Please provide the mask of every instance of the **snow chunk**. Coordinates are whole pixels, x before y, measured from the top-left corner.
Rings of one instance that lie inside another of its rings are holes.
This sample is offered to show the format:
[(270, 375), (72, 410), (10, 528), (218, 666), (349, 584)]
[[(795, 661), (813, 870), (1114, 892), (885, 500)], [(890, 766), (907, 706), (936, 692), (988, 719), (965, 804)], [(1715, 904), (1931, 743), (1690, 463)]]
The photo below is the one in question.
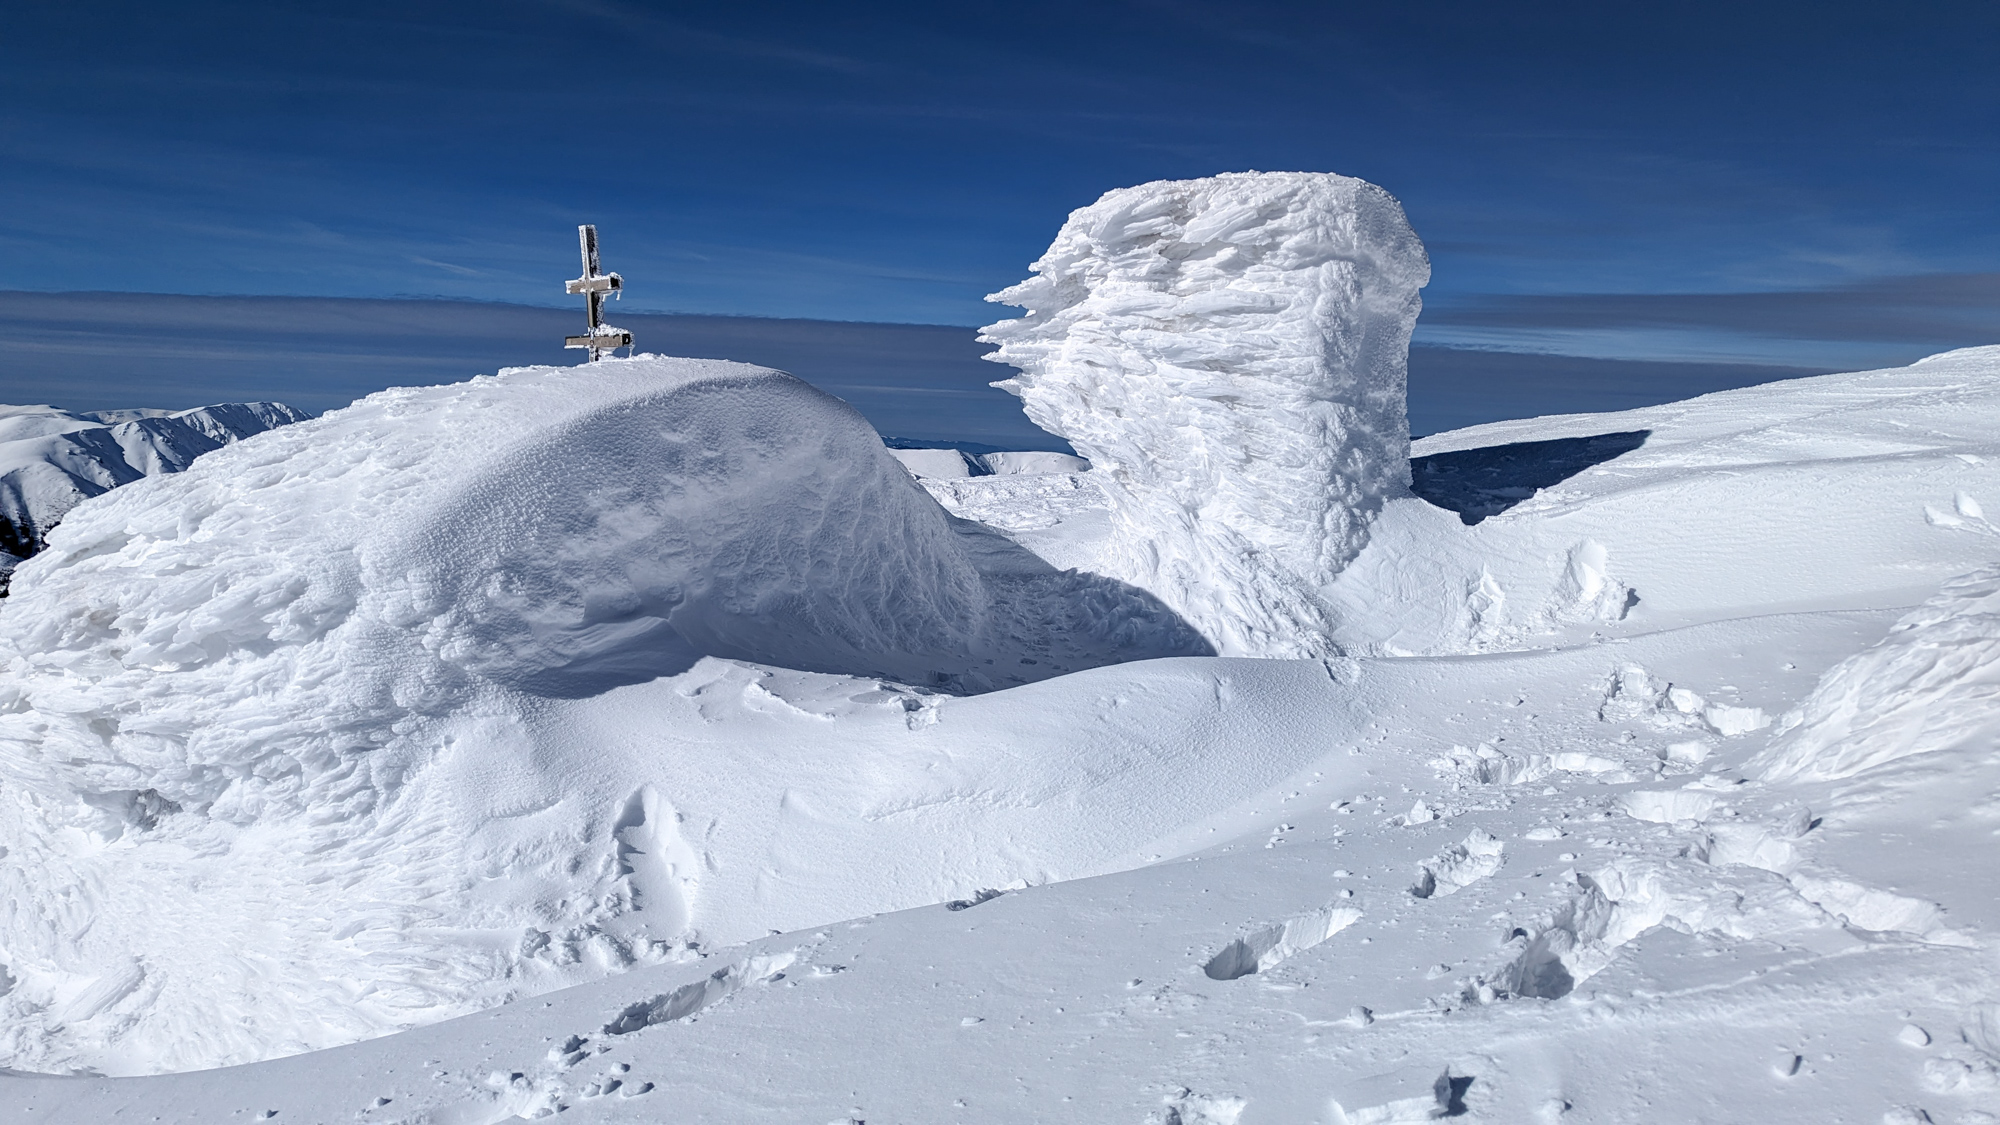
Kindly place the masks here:
[(1316, 946), (1361, 919), (1362, 911), (1352, 907), (1330, 905), (1289, 919), (1281, 923), (1261, 928), (1231, 942), (1204, 964), (1204, 974), (1212, 980), (1234, 980), (1250, 974), (1266, 972), (1299, 953)]
[(1686, 789), (1664, 791), (1640, 790), (1626, 794), (1620, 804), (1628, 815), (1636, 819), (1653, 823), (1670, 824), (1685, 822), (1705, 822), (1722, 802), (1715, 794)]
[(1915, 754), (1987, 745), (2000, 727), (2000, 566), (1983, 568), (1946, 583), (1937, 595), (1898, 622), (1881, 642), (1828, 670), (1796, 714), (1787, 717), (1787, 728), (1755, 762), (1769, 779), (1837, 780)]
[(1450, 846), (1420, 866), (1418, 879), (1411, 889), (1412, 895), (1419, 898), (1441, 897), (1452, 894), (1496, 873), (1504, 861), (1504, 843), (1489, 833), (1476, 829), (1460, 844)]
[(1624, 664), (1614, 673), (1597, 718), (1607, 722), (1642, 722), (1664, 730), (1700, 728), (1724, 737), (1735, 737), (1766, 728), (1772, 720), (1759, 708), (1713, 703), (1691, 689), (1660, 681), (1638, 664)]
[(981, 339), (1000, 346), (989, 358), (1021, 369), (995, 385), (1018, 395), (1032, 421), (1068, 439), (1103, 476), (1114, 507), (1109, 573), (1155, 593), (1203, 632), (1226, 655), (1300, 657), (1330, 652), (1331, 611), (1321, 590), (1363, 547), (1373, 513), (1408, 488), (1407, 349), (1430, 264), (1395, 198), (1362, 180), (1322, 173), (1240, 173), (1115, 190), (1072, 214), (1029, 279), (988, 299), (1027, 308), (1028, 316), (988, 326)]

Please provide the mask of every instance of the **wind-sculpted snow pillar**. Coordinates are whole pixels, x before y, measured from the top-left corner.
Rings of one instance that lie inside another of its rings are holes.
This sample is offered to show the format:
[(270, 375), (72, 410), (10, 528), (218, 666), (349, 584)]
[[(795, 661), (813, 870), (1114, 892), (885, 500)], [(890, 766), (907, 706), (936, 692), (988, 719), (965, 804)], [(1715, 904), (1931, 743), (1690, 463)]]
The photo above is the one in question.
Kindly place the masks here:
[(987, 358), (1018, 367), (1020, 374), (994, 384), (1019, 396), (1033, 422), (1068, 439), (1098, 470), (1112, 499), (1114, 524), (1109, 571), (1156, 594), (1201, 630), (1224, 655), (1291, 657), (1325, 654), (1333, 621), (1321, 591), (1364, 545), (1370, 521), (1385, 499), (1408, 489), (1407, 354), (1430, 264), (1395, 197), (1363, 180), (1323, 173), (1240, 173), (1119, 189), (1071, 215), (1029, 279), (987, 299), (1028, 309), (1028, 316), (988, 326), (981, 338), (1000, 347)]

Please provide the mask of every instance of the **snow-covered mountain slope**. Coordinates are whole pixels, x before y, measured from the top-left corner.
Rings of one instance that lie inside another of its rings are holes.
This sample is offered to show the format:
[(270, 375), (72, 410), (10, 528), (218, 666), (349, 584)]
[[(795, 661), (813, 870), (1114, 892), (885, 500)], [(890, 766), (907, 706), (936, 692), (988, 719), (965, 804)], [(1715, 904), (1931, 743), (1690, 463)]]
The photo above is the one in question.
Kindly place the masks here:
[(953, 448), (891, 448), (890, 453), (916, 477), (932, 479), (960, 479), (973, 476), (1000, 475), (1030, 475), (1087, 471), (1089, 464), (1084, 459), (1061, 453), (1042, 451), (1005, 451), (977, 454)]
[[(853, 410), (787, 375), (741, 364), (644, 358), (576, 368), (521, 369), (455, 386), (388, 392), (79, 505), (21, 569), (0, 624), (0, 847), (0, 957), (10, 980), (0, 1046), (8, 1065), (138, 1071), (220, 1064), (353, 1040), (662, 956), (698, 935), (736, 940), (778, 923), (923, 901), (954, 882), (1013, 870), (1015, 857), (980, 852), (941, 868), (883, 864), (827, 895), (785, 888), (827, 857), (806, 851), (795, 865), (754, 858), (809, 808), (885, 810), (952, 776), (986, 794), (1070, 787), (1108, 762), (1012, 763), (1003, 742), (946, 770), (929, 751), (892, 767), (873, 745), (934, 715), (937, 692), (1019, 684), (1120, 659), (1211, 651), (1151, 597), (1103, 578), (1057, 571), (1003, 537), (940, 511)], [(690, 672), (754, 689), (700, 663), (709, 655), (884, 677), (917, 689), (837, 678), (822, 709), (858, 716), (798, 747), (739, 733), (719, 756), (706, 747), (701, 680), (669, 681), (667, 730), (692, 744), (629, 749), (661, 716), (578, 740), (622, 696), (610, 689)], [(1036, 871), (1092, 871), (1144, 842), (1148, 804), (1112, 794), (1103, 828), (1080, 836), (1022, 820)], [(729, 871), (709, 876), (676, 839), (693, 814), (714, 814), (698, 831), (733, 848)], [(1106, 754), (1152, 754), (1139, 733), (1110, 738)], [(561, 701), (594, 697), (601, 709), (572, 715)], [(767, 754), (798, 767), (769, 774)], [(932, 818), (905, 821), (924, 840)]]
[(2000, 391), (1991, 380), (2000, 349), (1976, 348), (1935, 356), (1905, 368), (1788, 381), (1627, 412), (1500, 423), (1428, 438), (1415, 445), (1418, 490), (1458, 510), (1408, 503), (1393, 504), (1373, 531), (1376, 548), (1337, 580), (1331, 597), (1341, 609), (1340, 643), (1350, 652), (1441, 653), (1524, 647), (1778, 611), (1911, 606), (1930, 596), (1941, 582), (1992, 559), (1992, 541), (1949, 518), (1957, 495), (1990, 492), (1999, 481), (1983, 417), (2000, 407)]
[[(447, 723), (404, 722), (347, 761), (396, 790), (269, 813), (220, 850), (135, 793), (116, 838), (69, 827), (7, 863), (82, 872), (68, 897), (6, 898), (131, 934), (131, 960), (78, 961), (64, 979), (8, 959), (12, 1065), (174, 1066), (136, 1043), (217, 1043), (212, 1026), (290, 991), (331, 1042), (448, 1014), (421, 991), (505, 962), (515, 974), (465, 1005), (588, 975), (602, 979), (466, 1017), (293, 1059), (133, 1080), (5, 1076), (0, 1089), (21, 1120), (492, 1122), (557, 1113), (561, 1121), (1322, 1123), (1727, 1121), (1990, 1125), (2000, 1109), (2000, 877), (1989, 862), (2000, 825), (2000, 756), (1987, 723), (1992, 539), (1982, 528), (2000, 445), (2000, 347), (1953, 353), (1903, 369), (1799, 381), (1625, 414), (1535, 420), (1427, 439), (1415, 452), (1418, 496), (1387, 501), (1366, 546), (1334, 583), (1348, 656), (1309, 660), (1178, 658), (1109, 665), (968, 697), (708, 656), (679, 674), (569, 698), (488, 692)], [(1060, 566), (1089, 560), (1111, 536), (1106, 495), (1087, 472), (926, 481), (931, 494)], [(90, 757), (89, 730), (125, 748), (132, 772), (172, 757), (165, 708), (88, 711), (80, 688), (6, 720), (71, 731), (64, 752)], [(528, 894), (606, 903), (590, 926), (452, 929), (461, 901), (510, 919)], [(230, 1042), (271, 1055), (308, 1045), (272, 1019)], [(194, 490), (210, 461), (242, 457), (286, 431), (139, 488)], [(198, 870), (193, 912), (146, 888)], [(299, 783), (270, 767), (236, 773), (271, 795)], [(198, 972), (230, 1006), (168, 990)], [(692, 919), (702, 946), (647, 941)], [(111, 619), (79, 604), (78, 635)], [(361, 846), (340, 842), (364, 820), (380, 824)], [(389, 401), (367, 423), (398, 424)]]
[(44, 406), (0, 406), (0, 550), (21, 559), (41, 550), (48, 532), (81, 501), (150, 475), (182, 471), (197, 456), (261, 432), (305, 419), (308, 415), (280, 402), (221, 404), (180, 411), (141, 409), (71, 413)]
[(1032, 421), (1067, 440), (1099, 470), (1112, 521), (1097, 570), (1152, 591), (1199, 628), (1226, 655), (1296, 657), (1328, 654), (1332, 617), (1320, 590), (1361, 548), (1381, 503), (1408, 491), (1407, 355), (1430, 262), (1397, 201), (1374, 184), (1326, 173), (1240, 173), (1118, 189), (1071, 214), (1029, 279), (988, 299), (1028, 310), (1026, 316), (989, 325), (980, 339), (999, 345), (987, 358), (1021, 369), (996, 385), (1017, 394)]

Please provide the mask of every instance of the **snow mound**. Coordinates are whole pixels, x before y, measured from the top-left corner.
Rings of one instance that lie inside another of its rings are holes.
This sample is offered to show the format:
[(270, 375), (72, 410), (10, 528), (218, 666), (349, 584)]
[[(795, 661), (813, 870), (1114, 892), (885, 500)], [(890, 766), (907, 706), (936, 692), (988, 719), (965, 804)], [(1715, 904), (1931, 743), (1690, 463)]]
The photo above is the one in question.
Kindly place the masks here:
[(1769, 779), (1837, 780), (1916, 754), (1976, 745), (1987, 748), (2000, 730), (2000, 567), (1986, 567), (1946, 583), (1938, 595), (1899, 621), (1883, 640), (1828, 670), (1798, 712), (1787, 717), (1791, 725), (1756, 761)]
[(1394, 197), (1362, 180), (1321, 173), (1244, 173), (1118, 189), (1071, 215), (1029, 279), (987, 299), (1028, 309), (1028, 316), (987, 326), (981, 339), (1000, 346), (987, 357), (1021, 370), (995, 385), (1019, 395), (1031, 420), (1066, 439), (1102, 473), (1114, 505), (1110, 573), (1159, 595), (1228, 655), (1311, 656), (1328, 649), (1332, 618), (1321, 590), (1364, 545), (1372, 513), (1408, 488), (1407, 350), (1430, 265)]
[(256, 402), (213, 405), (175, 412), (143, 409), (71, 413), (44, 406), (0, 407), (0, 547), (17, 556), (30, 557), (43, 547), (47, 533), (79, 502), (148, 476), (182, 471), (199, 455), (267, 430), (306, 419), (309, 415), (279, 402)]
[(386, 391), (317, 420), (286, 427), (79, 505), (18, 573), (0, 628), (0, 961), (0, 1065), (129, 1073), (229, 1063), (346, 1042), (670, 953), (689, 922), (666, 891), (639, 926), (628, 870), (691, 861), (624, 841), (673, 818), (642, 793), (625, 810), (567, 805), (601, 744), (558, 757), (537, 750), (527, 727), (553, 705), (687, 669), (705, 654), (879, 676), (955, 691), (1022, 682), (1125, 657), (1206, 652), (1198, 637), (1144, 595), (1090, 576), (1054, 571), (1002, 538), (947, 517), (847, 406), (785, 374), (742, 364), (644, 357), (577, 368), (518, 369), (452, 386)]

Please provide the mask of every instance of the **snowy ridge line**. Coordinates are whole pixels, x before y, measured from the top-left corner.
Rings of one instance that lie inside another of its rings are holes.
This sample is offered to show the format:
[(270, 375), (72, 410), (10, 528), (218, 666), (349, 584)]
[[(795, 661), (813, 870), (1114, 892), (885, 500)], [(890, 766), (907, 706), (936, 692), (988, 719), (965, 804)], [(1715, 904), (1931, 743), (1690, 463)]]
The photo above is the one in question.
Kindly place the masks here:
[(145, 409), (69, 412), (43, 406), (0, 406), (0, 550), (18, 558), (30, 557), (44, 548), (47, 535), (69, 511), (84, 500), (148, 476), (181, 471), (197, 456), (273, 428), (305, 420), (311, 415), (279, 402), (220, 404), (178, 411)]
[(1104, 572), (1151, 591), (1195, 625), (1224, 655), (1308, 657), (1330, 654), (1334, 615), (1321, 589), (1363, 548), (1374, 513), (1408, 489), (1407, 348), (1429, 274), (1428, 258), (1392, 195), (1359, 179), (1320, 173), (1243, 173), (1119, 189), (1072, 214), (1028, 280), (987, 298), (1029, 312), (986, 327), (980, 339), (999, 346), (985, 358), (1021, 369), (996, 385), (1019, 396), (1031, 420), (1064, 438), (1098, 470), (1112, 502), (1113, 526)]
[(953, 448), (892, 447), (889, 452), (915, 476), (930, 479), (961, 479), (970, 477), (1028, 475), (1082, 472), (1090, 467), (1084, 459), (1061, 453), (1038, 451), (999, 451), (973, 453)]

